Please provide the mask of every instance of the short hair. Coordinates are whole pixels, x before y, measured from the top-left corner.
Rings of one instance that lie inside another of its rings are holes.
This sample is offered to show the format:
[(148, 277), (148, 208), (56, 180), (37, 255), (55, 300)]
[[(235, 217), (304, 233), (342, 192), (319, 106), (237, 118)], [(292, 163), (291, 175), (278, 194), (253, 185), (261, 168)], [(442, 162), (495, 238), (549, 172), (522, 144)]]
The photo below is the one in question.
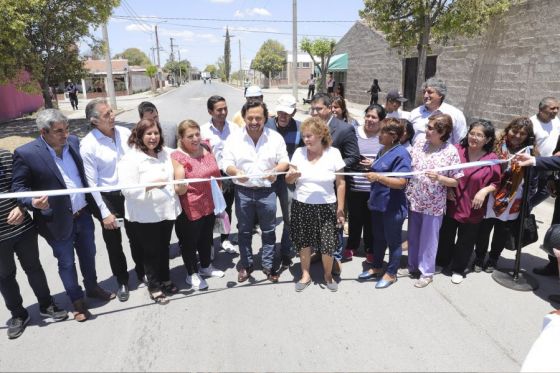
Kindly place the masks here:
[(68, 118), (57, 109), (45, 109), (38, 112), (36, 119), (36, 124), (39, 131), (43, 129), (49, 131), (55, 123), (64, 122), (62, 123), (68, 124)]
[(490, 140), (483, 146), (483, 150), (488, 153), (491, 152), (494, 147), (496, 140), (495, 128), (491, 121), (483, 119), (479, 119), (472, 122), (469, 126), (466, 136), (460, 141), (460, 145), (465, 148), (468, 148), (468, 134), (473, 128), (477, 127), (481, 127), (485, 137)]
[(99, 118), (100, 112), (99, 114), (98, 105), (104, 104), (105, 105), (109, 105), (107, 99), (103, 98), (96, 98), (92, 100), (86, 105), (85, 111), (86, 119), (91, 123), (93, 118)]
[(547, 97), (543, 98), (539, 103), (539, 107), (538, 105), (539, 111), (542, 111), (545, 107), (550, 106), (551, 101), (558, 102), (558, 99), (554, 97), (550, 96)]
[(449, 139), (453, 128), (453, 124), (451, 116), (447, 114), (440, 113), (432, 115), (428, 118), (428, 123), (433, 123), (436, 132), (441, 135), (441, 139), (444, 143)]
[(406, 140), (412, 145), (412, 139), (414, 138), (415, 132), (413, 124), (408, 120), (403, 118), (399, 120), (403, 125), (405, 129), (405, 131), (407, 138)]
[(134, 127), (128, 140), (128, 145), (144, 152), (147, 153), (148, 149), (143, 142), (143, 137), (146, 131), (154, 126), (156, 126), (160, 134), (160, 140), (156, 147), (154, 150), (158, 154), (163, 148), (164, 140), (160, 123), (151, 119), (141, 119)]
[(196, 121), (189, 119), (181, 121), (178, 125), (177, 130), (177, 134), (178, 138), (182, 138), (187, 129), (198, 129), (200, 132), (200, 126)]
[(391, 134), (397, 135), (396, 142), (400, 142), (401, 139), (404, 134), (405, 130), (405, 125), (399, 119), (395, 118), (386, 118), (381, 121), (380, 131)]
[(527, 117), (520, 116), (515, 118), (506, 126), (496, 144), (495, 149), (496, 153), (500, 153), (501, 149), (498, 148), (505, 139), (507, 135), (510, 130), (517, 131), (524, 129), (527, 133), (527, 137), (524, 144), (522, 146), (534, 146), (534, 154), (538, 154), (538, 150), (536, 147), (536, 143), (532, 121)]
[(330, 107), (332, 104), (332, 100), (331, 96), (326, 93), (318, 93), (314, 95), (311, 100), (311, 104), (318, 102), (316, 101), (321, 101), (325, 106)]
[(371, 104), (365, 109), (364, 114), (367, 114), (369, 111), (374, 110), (375, 110), (378, 116), (380, 121), (384, 120), (386, 117), (386, 111), (383, 106), (382, 106), (378, 104)]
[(214, 109), (214, 105), (219, 102), (224, 102), (226, 101), (224, 97), (217, 95), (212, 95), (207, 101), (207, 108), (209, 111), (213, 111)]
[(265, 123), (268, 118), (268, 110), (266, 104), (262, 101), (257, 99), (251, 98), (246, 101), (241, 110), (242, 117), (245, 118), (246, 113), (249, 109), (257, 107), (261, 107), (263, 110), (264, 117)]
[(442, 95), (442, 102), (443, 100), (447, 94), (447, 89), (446, 85), (443, 80), (433, 77), (425, 81), (422, 85), (422, 90), (424, 90), (429, 87), (430, 87), (436, 90), (441, 97)]
[(138, 112), (141, 119), (142, 119), (145, 112), (153, 113), (154, 111), (157, 113), (159, 113), (155, 105), (151, 102), (147, 101), (142, 101), (138, 106)]
[(321, 143), (323, 146), (323, 148), (328, 148), (332, 143), (332, 138), (328, 127), (324, 120), (318, 117), (310, 117), (303, 121), (300, 128), (300, 132), (309, 131), (315, 135), (321, 137)]

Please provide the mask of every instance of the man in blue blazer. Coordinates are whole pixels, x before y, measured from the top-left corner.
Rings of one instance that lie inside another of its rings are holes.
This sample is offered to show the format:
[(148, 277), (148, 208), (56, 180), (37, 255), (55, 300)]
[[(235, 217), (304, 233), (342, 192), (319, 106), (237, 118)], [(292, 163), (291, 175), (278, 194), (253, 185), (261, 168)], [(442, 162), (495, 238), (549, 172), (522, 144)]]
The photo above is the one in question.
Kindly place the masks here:
[[(92, 212), (98, 213), (97, 207), (90, 194), (77, 193), (68, 195), (18, 199), (20, 203), (33, 210), (34, 219), (40, 234), (46, 239), (58, 261), (58, 270), (65, 289), (75, 308), (74, 317), (77, 321), (86, 321), (91, 315), (84, 301), (84, 293), (78, 282), (74, 253), (75, 249), (79, 261), (87, 296), (105, 301), (115, 299), (115, 294), (102, 289), (97, 283), (95, 256), (96, 252), (93, 221), (91, 216)], [(16, 149), (14, 155), (12, 191), (16, 192), (79, 188), (87, 187), (82, 160), (79, 151), (79, 139), (68, 132), (68, 120), (59, 110), (47, 109), (38, 113), (36, 121), (40, 134), (37, 139)]]
[[(338, 119), (332, 114), (331, 110), (332, 98), (327, 94), (323, 93), (319, 93), (312, 97), (311, 104), (310, 113), (312, 117), (318, 117), (322, 119), (327, 123), (332, 140), (332, 146), (339, 150), (346, 165), (347, 169), (352, 167), (359, 163), (360, 159), (359, 149), (354, 126)], [(341, 272), (340, 261), (342, 260), (343, 240), (343, 230), (341, 227), (338, 232), (339, 238), (339, 245), (333, 255), (334, 259), (333, 270), (333, 275), (339, 276)]]

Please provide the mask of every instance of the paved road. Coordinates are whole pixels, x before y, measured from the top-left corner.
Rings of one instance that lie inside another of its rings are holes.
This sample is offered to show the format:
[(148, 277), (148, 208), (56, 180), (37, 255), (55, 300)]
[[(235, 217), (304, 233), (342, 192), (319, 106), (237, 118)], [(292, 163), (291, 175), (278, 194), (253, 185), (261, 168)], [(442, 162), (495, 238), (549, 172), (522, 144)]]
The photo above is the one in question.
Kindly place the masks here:
[[(31, 311), (32, 321), (22, 337), (11, 341), (0, 335), (0, 371), (90, 371), (94, 370), (129, 371), (147, 370), (160, 371), (422, 371), (517, 371), (540, 329), (542, 316), (553, 308), (546, 300), (547, 295), (558, 291), (558, 280), (538, 278), (541, 288), (535, 292), (516, 292), (500, 286), (487, 273), (471, 274), (461, 285), (453, 285), (448, 277), (439, 274), (430, 286), (424, 289), (414, 289), (412, 280), (402, 279), (389, 289), (376, 290), (373, 283), (359, 283), (354, 279), (363, 268), (360, 257), (344, 264), (339, 292), (332, 293), (315, 283), (302, 293), (294, 293), (294, 279), (298, 279), (300, 272), (297, 264), (282, 274), (278, 284), (269, 284), (262, 273), (255, 271), (253, 283), (237, 284), (235, 266), (239, 258), (219, 251), (214, 264), (227, 272), (223, 279), (209, 279), (210, 290), (202, 292), (186, 290), (184, 282), (185, 271), (180, 258), (171, 260), (172, 278), (182, 289), (167, 306), (159, 306), (150, 301), (145, 287), (132, 291), (130, 300), (125, 303), (92, 304), (96, 319), (81, 324), (71, 320), (55, 324), (43, 323), (38, 316), (38, 307), (22, 271), (17, 273), (25, 301)], [(240, 90), (219, 84), (205, 85), (195, 82), (153, 100), (164, 120), (194, 119), (202, 123), (208, 119), (205, 106), (207, 97), (216, 93), (224, 95), (228, 100), (231, 116), (243, 102)], [(40, 239), (41, 257), (52, 291), (60, 305), (70, 308), (58, 275), (51, 249)], [(103, 286), (115, 289), (117, 284), (111, 276), (108, 260), (99, 229), (97, 229), (98, 254), (97, 258), (98, 276)], [(522, 264), (529, 269), (544, 263), (544, 255), (534, 243), (523, 252)], [(536, 209), (542, 237), (552, 215), (551, 203), (546, 202)], [(135, 121), (137, 113), (130, 111), (118, 116), (119, 121)], [(315, 263), (312, 276), (318, 281), (322, 278), (320, 267)], [(499, 264), (512, 267), (511, 252)], [(10, 314), (0, 306), (0, 320), (7, 320)], [(260, 246), (260, 236), (254, 235), (253, 246), (256, 252)], [(5, 334), (5, 326), (0, 326), (0, 334)]]

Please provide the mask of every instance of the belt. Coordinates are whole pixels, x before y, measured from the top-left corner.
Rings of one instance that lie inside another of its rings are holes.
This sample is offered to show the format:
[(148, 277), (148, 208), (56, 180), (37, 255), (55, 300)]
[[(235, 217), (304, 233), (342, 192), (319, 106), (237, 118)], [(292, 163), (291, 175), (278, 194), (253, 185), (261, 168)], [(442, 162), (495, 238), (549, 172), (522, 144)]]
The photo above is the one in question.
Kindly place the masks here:
[(86, 207), (84, 207), (73, 214), (73, 218), (75, 219), (79, 217), (81, 215), (86, 212)]
[(271, 187), (264, 187), (250, 186), (246, 186), (238, 184), (235, 185), (238, 187), (243, 188), (251, 190), (267, 190), (272, 189), (272, 185)]

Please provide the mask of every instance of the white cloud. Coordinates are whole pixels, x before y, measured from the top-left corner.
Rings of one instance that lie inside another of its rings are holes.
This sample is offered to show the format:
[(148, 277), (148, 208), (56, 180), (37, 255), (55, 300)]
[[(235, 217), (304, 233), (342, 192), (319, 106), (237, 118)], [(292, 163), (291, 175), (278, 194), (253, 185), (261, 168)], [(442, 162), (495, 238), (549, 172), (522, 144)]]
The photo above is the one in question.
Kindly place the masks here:
[(244, 10), (236, 10), (234, 14), (234, 17), (242, 18), (248, 16), (271, 16), (271, 14), (267, 9), (263, 8), (249, 8)]
[(128, 31), (134, 32), (137, 31), (142, 31), (146, 32), (151, 31), (147, 26), (140, 25), (140, 24), (133, 23), (126, 25), (125, 30)]

